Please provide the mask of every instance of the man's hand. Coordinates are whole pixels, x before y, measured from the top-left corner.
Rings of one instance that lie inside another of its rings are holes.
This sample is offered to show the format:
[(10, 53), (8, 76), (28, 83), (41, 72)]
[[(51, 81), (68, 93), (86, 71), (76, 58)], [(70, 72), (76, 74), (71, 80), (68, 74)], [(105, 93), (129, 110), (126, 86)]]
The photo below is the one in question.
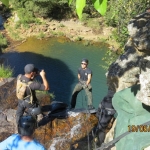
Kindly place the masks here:
[(44, 70), (41, 70), (40, 72), (40, 76), (43, 77), (45, 77), (46, 74)]
[(84, 89), (89, 87), (88, 86), (87, 84), (83, 84), (83, 87)]
[(40, 75), (42, 77), (43, 83), (45, 87), (45, 90), (49, 90), (49, 88), (50, 90), (49, 85), (46, 78), (46, 74), (44, 70), (41, 70)]

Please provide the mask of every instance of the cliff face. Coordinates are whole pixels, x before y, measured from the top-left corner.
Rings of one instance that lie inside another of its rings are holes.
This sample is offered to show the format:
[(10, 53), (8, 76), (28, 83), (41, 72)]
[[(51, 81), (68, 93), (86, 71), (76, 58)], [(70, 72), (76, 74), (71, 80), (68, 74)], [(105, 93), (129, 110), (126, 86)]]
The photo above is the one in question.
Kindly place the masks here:
[(108, 88), (112, 91), (115, 92), (119, 91), (123, 89), (131, 86), (139, 82), (139, 75), (141, 72), (141, 64), (143, 63), (142, 60), (147, 56), (149, 56), (150, 52), (150, 13), (146, 12), (144, 13), (139, 15), (130, 20), (129, 25), (128, 23), (129, 38), (124, 48), (124, 54), (120, 55), (117, 60), (111, 64), (106, 75), (107, 79)]
[[(128, 27), (129, 37), (129, 38), (124, 48), (124, 54), (118, 57), (118, 59), (110, 65), (110, 66), (107, 73), (106, 73), (108, 88), (113, 94), (136, 84), (140, 84), (141, 86), (140, 91), (138, 95), (138, 100), (147, 105), (150, 105), (149, 92), (150, 75), (149, 77), (150, 69), (150, 14), (149, 12), (145, 12), (145, 13), (138, 15), (129, 21)], [(105, 141), (109, 141), (113, 139), (114, 134), (114, 130), (116, 122), (115, 121), (113, 128), (109, 133), (109, 137), (107, 135)], [(120, 119), (124, 120), (127, 118), (123, 117)]]

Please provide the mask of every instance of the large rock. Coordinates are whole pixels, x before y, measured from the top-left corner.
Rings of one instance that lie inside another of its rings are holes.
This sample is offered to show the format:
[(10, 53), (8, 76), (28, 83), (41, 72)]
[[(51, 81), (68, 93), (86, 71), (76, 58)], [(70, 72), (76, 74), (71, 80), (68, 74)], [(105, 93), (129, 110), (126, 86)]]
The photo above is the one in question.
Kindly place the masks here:
[[(43, 120), (43, 122), (39, 128), (37, 128), (34, 134), (34, 137), (42, 143), (47, 149), (52, 150), (66, 150), (73, 149), (74, 147), (83, 149), (84, 146), (86, 150), (88, 146), (88, 141), (89, 143), (91, 142), (87, 140), (87, 137), (91, 137), (90, 133), (95, 126), (96, 126), (98, 121), (97, 117), (93, 114), (78, 112), (68, 111), (68, 117), (65, 119), (50, 118), (46, 117), (39, 121), (42, 122)], [(15, 88), (16, 86), (16, 79), (14, 78), (10, 78), (8, 79), (3, 79), (0, 83), (0, 121), (1, 119), (0, 126), (0, 141), (4, 140), (6, 138), (12, 134), (17, 133), (16, 122), (16, 116), (17, 100)], [(41, 103), (41, 105), (46, 105), (50, 104), (50, 99), (49, 95), (38, 93), (37, 95)], [(82, 140), (82, 144), (80, 144), (81, 142)]]
[[(118, 57), (118, 58), (115, 62), (111, 64), (108, 71), (106, 75), (107, 78), (108, 88), (115, 93), (126, 88), (130, 87), (135, 84), (139, 83), (139, 75), (143, 70), (144, 69), (148, 70), (150, 68), (149, 61), (148, 63), (144, 61), (150, 53), (150, 14), (149, 12), (145, 12), (145, 13), (138, 15), (132, 19), (130, 21), (128, 25), (128, 29), (130, 37), (129, 38), (125, 46), (124, 50), (124, 54)], [(110, 129), (110, 131), (106, 137), (105, 141), (106, 143), (113, 139), (114, 133), (114, 125), (111, 131)], [(143, 78), (143, 84), (148, 83), (148, 82), (150, 78), (147, 74), (147, 76)], [(139, 97), (143, 97), (142, 95), (140, 96), (139, 94)], [(145, 149), (149, 149), (149, 146), (148, 148)], [(144, 88), (143, 91), (145, 90)], [(143, 99), (144, 100), (145, 96)]]
[(123, 89), (131, 86), (137, 83), (139, 79), (139, 77), (138, 79), (141, 70), (140, 66), (141, 60), (145, 57), (150, 54), (150, 40), (149, 42), (150, 36), (150, 13), (146, 12), (142, 14), (137, 16), (130, 20), (128, 27), (129, 34), (130, 36), (126, 44), (124, 49), (124, 53), (120, 56), (118, 58), (115, 62), (111, 64), (108, 71), (106, 75), (109, 89), (110, 89), (115, 92), (119, 91)]

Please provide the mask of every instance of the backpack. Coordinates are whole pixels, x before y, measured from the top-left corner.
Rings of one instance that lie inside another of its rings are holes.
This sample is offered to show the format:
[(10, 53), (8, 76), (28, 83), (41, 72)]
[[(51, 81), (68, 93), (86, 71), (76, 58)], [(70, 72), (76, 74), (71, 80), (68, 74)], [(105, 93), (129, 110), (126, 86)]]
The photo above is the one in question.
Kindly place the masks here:
[(107, 132), (106, 131), (110, 130), (110, 129), (112, 126), (112, 124), (114, 120), (114, 115), (116, 112), (114, 108), (113, 109), (112, 101), (112, 97), (110, 98), (104, 97), (102, 101), (100, 102), (96, 115), (98, 119), (98, 123), (95, 133), (95, 137), (96, 135), (98, 139), (97, 144), (97, 145), (101, 146), (100, 145), (104, 142), (105, 138)]
[(104, 97), (102, 101), (100, 102), (96, 115), (99, 121), (98, 124), (98, 128), (101, 129), (106, 129), (106, 128), (108, 125), (110, 121), (113, 117), (116, 112), (114, 108), (113, 107), (112, 102), (112, 98), (108, 99), (107, 97)]
[[(18, 77), (17, 81), (16, 90), (16, 95), (19, 100), (24, 100), (29, 97), (30, 97), (30, 102), (28, 102), (32, 104), (33, 100), (33, 96), (31, 90), (32, 89), (28, 86), (33, 82), (31, 81), (27, 82), (27, 83), (23, 80), (21, 80), (21, 75), (22, 77), (21, 73)], [(27, 87), (28, 87), (30, 91), (30, 95), (25, 96), (25, 94)]]

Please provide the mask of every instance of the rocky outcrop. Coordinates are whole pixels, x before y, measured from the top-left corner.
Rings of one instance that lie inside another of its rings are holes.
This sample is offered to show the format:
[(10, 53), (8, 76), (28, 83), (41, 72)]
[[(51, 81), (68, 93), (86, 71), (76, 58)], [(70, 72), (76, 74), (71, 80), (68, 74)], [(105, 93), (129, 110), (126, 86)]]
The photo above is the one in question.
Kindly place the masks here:
[[(52, 150), (67, 150), (77, 148), (84, 149), (88, 149), (88, 142), (91, 147), (91, 140), (90, 140), (92, 136), (91, 133), (92, 129), (96, 126), (98, 121), (96, 116), (94, 115), (96, 114), (83, 113), (79, 111), (74, 112), (72, 111), (68, 111), (68, 117), (63, 119), (59, 119), (56, 117), (54, 118), (46, 117), (40, 120), (41, 124), (42, 125), (38, 128), (37, 128), (34, 134), (34, 137), (42, 143), (47, 149)], [(16, 122), (16, 118), (15, 113), (16, 115), (17, 101), (15, 88), (16, 84), (16, 79), (14, 78), (11, 78), (7, 79), (3, 79), (0, 83), (0, 121), (1, 119), (0, 126), (0, 141), (4, 140), (6, 138), (12, 134), (17, 132)], [(50, 99), (49, 95), (38, 93), (37, 95), (41, 103), (41, 105), (46, 105), (50, 104)], [(87, 140), (88, 138), (86, 137), (89, 137), (89, 141)]]
[(150, 41), (149, 43), (150, 35), (149, 36), (150, 29), (149, 31), (150, 25), (150, 13), (147, 12), (132, 18), (128, 25), (129, 36), (130, 35), (129, 39), (126, 44), (124, 50), (124, 54), (123, 54), (113, 63), (110, 66), (106, 76), (107, 76), (107, 81), (109, 89), (110, 89), (115, 92), (119, 91), (123, 89), (131, 86), (137, 83), (139, 79), (139, 75), (141, 70), (140, 64), (142, 59), (150, 54)]
[[(150, 55), (150, 40), (149, 42), (150, 36), (150, 14), (149, 12), (145, 12), (145, 13), (138, 15), (132, 19), (130, 21), (128, 25), (129, 36), (130, 36), (126, 44), (124, 49), (124, 53), (120, 56), (119, 56), (117, 60), (111, 64), (108, 71), (106, 75), (107, 79), (107, 83), (110, 90), (114, 93), (129, 87), (135, 84), (139, 83), (139, 76), (143, 71), (148, 70), (150, 65), (149, 66), (150, 59), (146, 57)], [(113, 128), (110, 134), (113, 138), (107, 137), (106, 136), (105, 142), (107, 142), (113, 139), (114, 132)], [(143, 80), (143, 84), (145, 85), (148, 83), (149, 79), (148, 74), (145, 79), (145, 76), (141, 81)], [(145, 90), (145, 89), (146, 88), (142, 89)]]

